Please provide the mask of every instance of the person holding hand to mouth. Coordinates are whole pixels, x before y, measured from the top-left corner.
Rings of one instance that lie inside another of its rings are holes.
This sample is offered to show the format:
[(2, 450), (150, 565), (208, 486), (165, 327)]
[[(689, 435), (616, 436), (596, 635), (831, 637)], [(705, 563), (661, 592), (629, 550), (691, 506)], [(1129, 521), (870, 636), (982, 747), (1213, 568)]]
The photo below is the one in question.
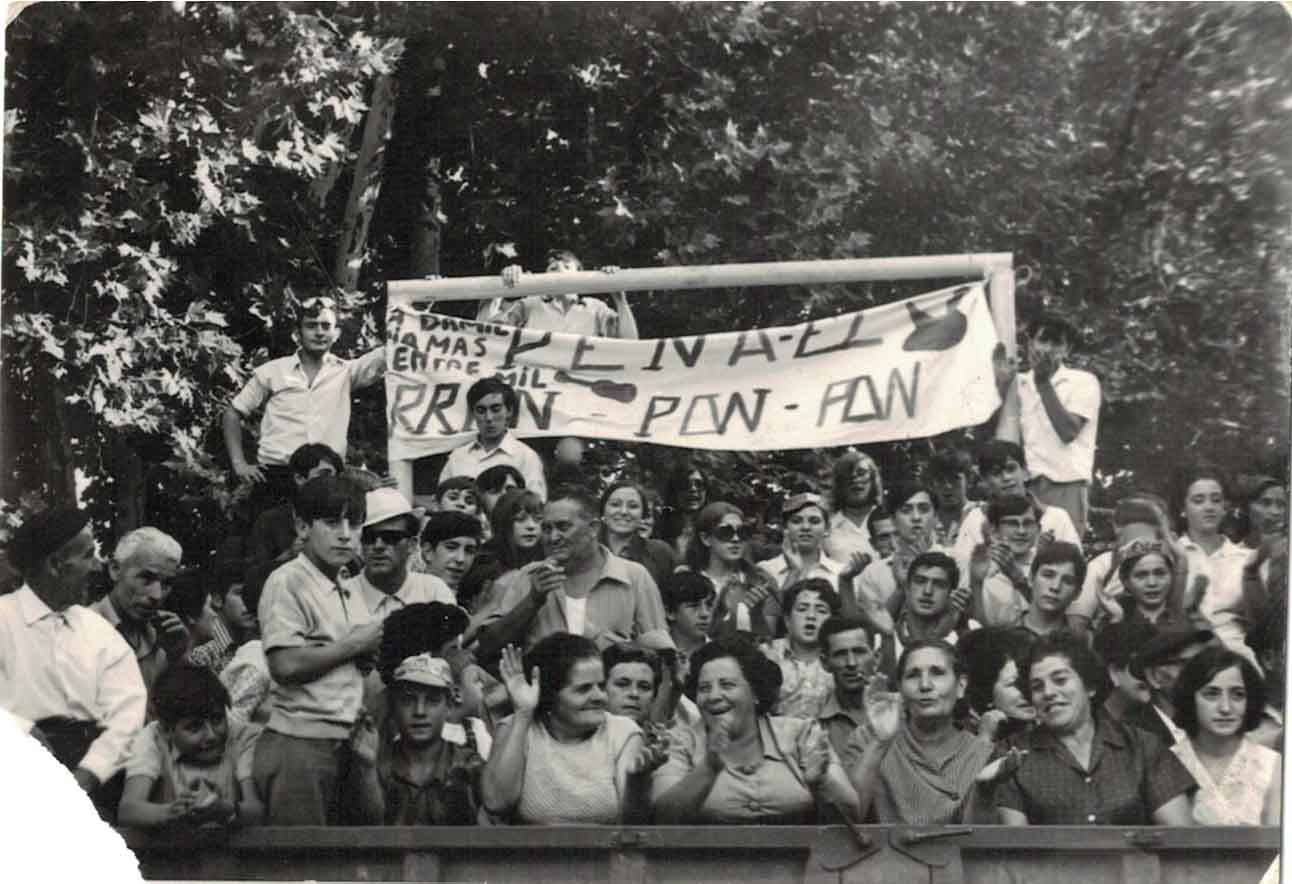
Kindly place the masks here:
[(779, 695), (781, 670), (746, 636), (734, 635), (707, 643), (694, 654), (686, 690), (700, 708), (701, 720), (699, 727), (679, 727), (670, 733), (667, 762), (655, 773), (652, 790), (657, 824), (814, 824), (822, 808), (831, 807), (851, 821), (861, 821), (861, 810), (855, 790), (847, 778), (822, 726), (815, 720), (770, 715)]
[(809, 578), (795, 583), (786, 590), (784, 599), (785, 611), (783, 617), (787, 634), (765, 646), (764, 652), (781, 670), (782, 676), (779, 696), (774, 710), (776, 714), (813, 719), (832, 690), (832, 679), (822, 660), (821, 629), (832, 616), (839, 613), (839, 598), (828, 580), (821, 578)]
[(1029, 653), (1026, 679), (1038, 719), (1037, 730), (1015, 768), (1007, 773), (995, 796), (1000, 821), (1007, 825), (1158, 825), (1187, 826), (1192, 824), (1190, 798), (1197, 786), (1192, 775), (1161, 740), (1146, 732), (1109, 719), (1096, 712), (1102, 699), (1103, 672), (1099, 661), (1082, 638), (1063, 631), (1039, 638)]
[(1200, 785), (1192, 804), (1193, 821), (1199, 825), (1281, 825), (1281, 754), (1248, 739), (1246, 735), (1260, 723), (1265, 703), (1265, 685), (1258, 670), (1246, 659), (1223, 647), (1209, 646), (1185, 664), (1176, 686), (1176, 708), (1186, 736), (1171, 748)]
[(508, 644), (519, 643), (529, 648), (545, 637), (560, 631), (586, 636), (602, 648), (618, 642), (631, 641), (654, 650), (673, 648), (658, 589), (644, 565), (620, 558), (599, 542), (599, 502), (577, 487), (557, 488), (544, 508), (541, 530), (546, 561), (532, 572), (529, 581), (514, 581), (503, 591), (494, 593), (496, 600), (478, 612), (463, 641), (478, 640), (477, 659), (490, 659)]

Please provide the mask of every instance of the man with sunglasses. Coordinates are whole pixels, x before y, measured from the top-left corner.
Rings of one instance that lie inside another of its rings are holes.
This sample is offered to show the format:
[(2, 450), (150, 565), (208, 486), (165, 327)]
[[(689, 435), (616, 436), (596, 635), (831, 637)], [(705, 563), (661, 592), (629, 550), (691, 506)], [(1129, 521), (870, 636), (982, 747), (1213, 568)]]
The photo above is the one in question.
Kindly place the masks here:
[[(336, 302), (330, 297), (318, 296), (306, 299), (298, 306), (296, 332), (299, 348), (294, 354), (258, 365), (247, 383), (223, 412), (223, 430), (233, 469), (240, 480), (253, 483), (253, 516), (267, 506), (289, 497), (295, 489), (289, 460), (293, 452), (306, 443), (323, 443), (345, 459), (352, 392), (378, 382), (385, 371), (384, 344), (353, 360), (344, 360), (330, 352), (340, 335)], [(263, 407), (256, 463), (248, 460), (243, 447), (242, 420)]]
[(400, 492), (392, 488), (379, 488), (366, 493), (367, 516), (361, 527), (360, 537), (364, 568), (359, 575), (342, 582), (343, 587), (362, 598), (374, 620), (383, 620), (393, 611), (411, 604), (437, 602), (452, 605), (457, 604), (453, 591), (441, 578), (432, 574), (415, 572), (409, 569), (409, 560), (417, 540), (419, 526), (417, 513)]

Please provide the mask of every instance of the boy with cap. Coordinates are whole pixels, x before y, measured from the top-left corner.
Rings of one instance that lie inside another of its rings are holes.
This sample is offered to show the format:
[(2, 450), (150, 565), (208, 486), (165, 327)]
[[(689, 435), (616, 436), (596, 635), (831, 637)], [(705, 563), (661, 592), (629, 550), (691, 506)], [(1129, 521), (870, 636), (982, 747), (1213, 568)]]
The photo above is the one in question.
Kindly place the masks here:
[(479, 776), (491, 747), (489, 736), (478, 719), (470, 718), (463, 723), (452, 721), (456, 686), (449, 662), (426, 652), (405, 658), (393, 672), (382, 673), (388, 685), (385, 717), (379, 729), (368, 722), (356, 736), (355, 743), (361, 816), (370, 825), (472, 825), (477, 823)]
[(1011, 364), (998, 364), (997, 380), (1003, 398), (1011, 384), (1016, 387), (1020, 409), (1019, 418), (1023, 447), (1032, 472), (1032, 491), (1042, 503), (1060, 507), (1067, 511), (1078, 531), (1084, 532), (1087, 524), (1088, 486), (1092, 476), (1101, 398), (1100, 382), (1093, 373), (1067, 367), (1064, 363), (1077, 339), (1076, 329), (1064, 318), (1051, 313), (1033, 325), (1027, 348), (1031, 369), (1019, 374)]
[(79, 509), (55, 508), (28, 518), (13, 534), (8, 554), (25, 581), (19, 590), (0, 597), (0, 706), (42, 737), (59, 761), (74, 773), (77, 784), (94, 798), (97, 808), (109, 818), (115, 811), (113, 789), (104, 788), (124, 766), (130, 741), (143, 724), (147, 697), (135, 655), (120, 634), (100, 616), (84, 607), (89, 578), (101, 568), (87, 514)]
[(172, 824), (198, 825), (254, 825), (260, 823), (264, 812), (252, 776), (255, 740), (260, 728), (228, 719), (229, 695), (219, 680), (208, 668), (183, 663), (172, 666), (158, 678), (151, 701), (158, 717), (138, 734), (132, 746), (120, 812), (120, 824), (154, 829)]
[(267, 822), (272, 825), (336, 825), (342, 807), (341, 790), (351, 763), (348, 738), (362, 706), (363, 682), (360, 666), (379, 647), (382, 621), (373, 619), (364, 600), (337, 584), (338, 571), (353, 557), (354, 544), (365, 517), (365, 498), (359, 486), (343, 477), (325, 476), (310, 480), (297, 494), (296, 515), (305, 546), (296, 558), (274, 571), (267, 580), (259, 607), (263, 646), (273, 681), (269, 722), (257, 745), (254, 767), (256, 785), (267, 806)]

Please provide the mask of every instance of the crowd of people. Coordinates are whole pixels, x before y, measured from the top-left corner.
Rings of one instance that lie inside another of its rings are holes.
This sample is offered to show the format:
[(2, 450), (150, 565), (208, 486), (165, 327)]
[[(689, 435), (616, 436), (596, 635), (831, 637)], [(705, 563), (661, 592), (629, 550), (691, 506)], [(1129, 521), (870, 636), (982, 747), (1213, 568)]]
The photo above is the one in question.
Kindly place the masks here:
[[(8, 552), (24, 583), (0, 600), (0, 706), (69, 769), (105, 817), (126, 826), (618, 824), (997, 823), (1011, 825), (1273, 825), (1279, 823), (1287, 576), (1287, 479), (1246, 476), (1239, 494), (1228, 477), (1204, 465), (1182, 467), (1172, 490), (1132, 490), (1115, 503), (1113, 548), (1092, 558), (1082, 549), (1100, 391), (1093, 376), (1064, 366), (1072, 334), (1062, 322), (1037, 325), (1028, 373), (1001, 367), (1002, 393), (1021, 399), (1022, 443), (997, 438), (969, 454), (946, 452), (898, 476), (860, 450), (833, 451), (830, 487), (787, 489), (773, 509), (780, 536), (754, 535), (752, 514), (714, 496), (706, 473), (684, 458), (659, 489), (547, 463), (514, 435), (516, 393), (496, 377), (479, 380), (467, 393), (478, 436), (450, 455), (433, 495), (410, 501), (389, 481), (348, 470), (329, 404), (380, 374), (372, 354), (350, 363), (330, 355), (337, 317), (326, 298), (302, 304), (299, 353), (263, 366), (225, 414), (234, 471), (256, 484), (257, 518), (237, 552), (194, 568), (178, 541), (157, 526), (127, 532), (109, 555), (104, 596), (87, 598), (102, 571), (87, 514), (59, 505), (31, 517), (16, 531)], [(233, 440), (241, 418), (264, 406), (258, 465)], [(512, 323), (575, 315), (580, 304), (557, 300), (508, 312)], [(584, 309), (603, 334), (637, 330), (622, 298), (618, 311)]]

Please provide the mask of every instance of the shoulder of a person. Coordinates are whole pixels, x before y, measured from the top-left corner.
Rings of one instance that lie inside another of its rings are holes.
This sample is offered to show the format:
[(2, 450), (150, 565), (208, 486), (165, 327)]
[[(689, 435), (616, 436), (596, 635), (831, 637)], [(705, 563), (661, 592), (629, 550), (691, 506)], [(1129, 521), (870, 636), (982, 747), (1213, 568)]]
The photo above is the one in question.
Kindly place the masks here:
[(605, 718), (605, 727), (612, 740), (626, 739), (633, 734), (640, 732), (641, 728), (632, 718), (607, 712)]

